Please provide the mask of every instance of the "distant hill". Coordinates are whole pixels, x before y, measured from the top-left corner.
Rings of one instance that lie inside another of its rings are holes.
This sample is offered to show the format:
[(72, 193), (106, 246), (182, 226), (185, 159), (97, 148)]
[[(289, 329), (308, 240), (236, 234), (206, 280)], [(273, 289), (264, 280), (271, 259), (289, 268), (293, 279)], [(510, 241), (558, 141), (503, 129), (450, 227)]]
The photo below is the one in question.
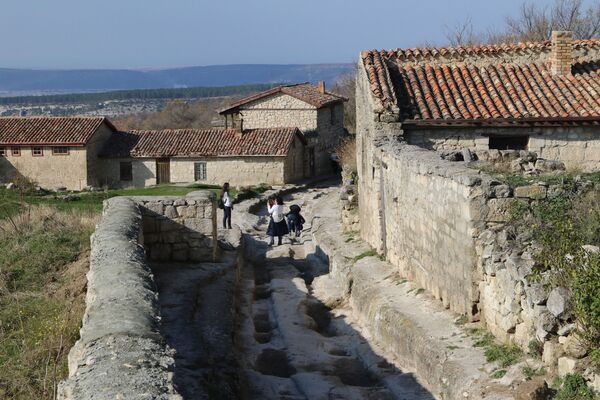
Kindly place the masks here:
[(250, 84), (268, 83), (316, 81), (321, 80), (332, 82), (341, 76), (352, 71), (353, 64), (305, 64), (287, 65), (265, 64), (242, 64), (238, 65), (222, 65), (150, 70), (33, 70), (0, 68), (0, 92), (7, 92), (12, 95), (19, 94), (43, 92), (59, 93), (117, 90), (168, 88), (195, 87), (230, 86)]

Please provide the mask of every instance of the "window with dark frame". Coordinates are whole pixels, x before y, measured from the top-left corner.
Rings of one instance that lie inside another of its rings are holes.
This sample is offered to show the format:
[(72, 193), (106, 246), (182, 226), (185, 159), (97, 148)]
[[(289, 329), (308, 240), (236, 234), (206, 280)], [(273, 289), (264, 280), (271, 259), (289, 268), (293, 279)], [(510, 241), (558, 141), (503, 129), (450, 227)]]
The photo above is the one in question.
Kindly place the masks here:
[(120, 180), (123, 181), (131, 181), (133, 180), (132, 167), (132, 162), (120, 162)]
[(52, 147), (52, 154), (55, 155), (68, 155), (69, 153), (69, 148), (65, 146), (56, 146)]
[(12, 157), (13, 156), (20, 156), (21, 154), (21, 149), (18, 147), (13, 147), (11, 150)]
[(331, 107), (330, 108), (330, 121), (331, 125), (335, 125), (336, 123), (335, 107), (333, 106)]
[(527, 150), (529, 142), (529, 136), (525, 135), (512, 136), (498, 135), (489, 135), (489, 149), (508, 150)]
[(35, 146), (37, 147), (32, 147), (32, 156), (43, 156), (43, 148), (39, 146)]
[(205, 180), (207, 179), (206, 162), (195, 162), (194, 165), (194, 181), (200, 181)]

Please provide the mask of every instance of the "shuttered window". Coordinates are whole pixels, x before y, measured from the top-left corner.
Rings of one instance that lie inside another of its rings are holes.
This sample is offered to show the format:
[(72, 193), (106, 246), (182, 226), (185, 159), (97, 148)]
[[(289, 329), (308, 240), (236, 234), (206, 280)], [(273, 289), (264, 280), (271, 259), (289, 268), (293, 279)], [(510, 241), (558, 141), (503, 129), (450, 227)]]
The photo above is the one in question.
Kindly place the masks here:
[(206, 180), (206, 162), (197, 162), (195, 163), (194, 164), (194, 179), (195, 181), (199, 181)]

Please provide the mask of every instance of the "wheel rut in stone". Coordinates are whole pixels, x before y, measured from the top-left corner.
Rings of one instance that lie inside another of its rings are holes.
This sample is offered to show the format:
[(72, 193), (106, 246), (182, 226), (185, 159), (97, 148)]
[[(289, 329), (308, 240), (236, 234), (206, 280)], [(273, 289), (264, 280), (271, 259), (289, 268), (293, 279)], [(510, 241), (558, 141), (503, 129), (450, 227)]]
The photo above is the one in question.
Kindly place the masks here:
[(236, 340), (240, 350), (239, 357), (243, 372), (245, 389), (242, 397), (249, 399), (402, 399), (411, 400), (434, 399), (432, 395), (418, 383), (412, 374), (404, 373), (375, 352), (357, 329), (346, 322), (343, 310), (330, 309), (313, 296), (310, 285), (314, 277), (327, 272), (327, 267), (315, 257), (307, 257), (315, 252), (310, 233), (313, 201), (329, 194), (328, 189), (312, 190), (286, 198), (286, 204), (299, 204), (307, 221), (302, 237), (293, 241), (286, 238), (282, 246), (267, 247), (265, 235), (267, 219), (262, 218), (257, 230), (245, 235), (247, 264), (243, 276), (240, 312), (240, 324)]

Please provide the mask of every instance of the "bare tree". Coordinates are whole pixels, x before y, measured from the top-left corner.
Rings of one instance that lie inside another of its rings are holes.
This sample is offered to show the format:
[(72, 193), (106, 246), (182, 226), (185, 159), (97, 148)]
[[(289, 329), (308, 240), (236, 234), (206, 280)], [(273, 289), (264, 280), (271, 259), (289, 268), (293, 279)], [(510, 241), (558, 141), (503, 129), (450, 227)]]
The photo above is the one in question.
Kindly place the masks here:
[(517, 15), (506, 18), (504, 27), (499, 30), (490, 30), (484, 33), (474, 33), (473, 26), (470, 18), (459, 24), (446, 32), (446, 38), (451, 45), (464, 45), (480, 43), (524, 42), (549, 40), (553, 30), (566, 30), (573, 31), (575, 39), (587, 39), (600, 36), (600, 0), (596, 1), (588, 7), (584, 5), (583, 0), (556, 0), (551, 7), (540, 6), (532, 2), (526, 2), (522, 4)]
[(345, 75), (338, 79), (331, 87), (331, 92), (336, 93), (349, 99), (344, 105), (344, 125), (350, 134), (354, 134), (356, 130), (356, 115), (355, 111), (356, 107), (355, 95), (356, 75), (356, 71)]
[(472, 19), (469, 17), (452, 28), (445, 26), (445, 35), (450, 45), (455, 47), (460, 46), (467, 46), (479, 43), (480, 39), (476, 37), (472, 23)]

